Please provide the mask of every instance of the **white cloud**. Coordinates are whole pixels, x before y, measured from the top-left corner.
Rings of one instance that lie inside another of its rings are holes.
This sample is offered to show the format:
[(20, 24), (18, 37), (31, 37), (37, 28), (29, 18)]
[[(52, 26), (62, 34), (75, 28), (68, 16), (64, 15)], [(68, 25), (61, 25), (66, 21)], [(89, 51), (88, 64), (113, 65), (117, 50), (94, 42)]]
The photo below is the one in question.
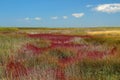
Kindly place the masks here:
[(86, 5), (87, 8), (89, 8), (93, 6), (94, 5)]
[(36, 17), (33, 19), (38, 21), (42, 19), (39, 17)]
[(31, 19), (28, 17), (26, 17), (25, 20), (28, 21)]
[(42, 19), (39, 17), (31, 18), (27, 17), (23, 19), (27, 21), (34, 20), (38, 21)]
[(50, 18), (53, 19), (55, 20), (59, 18), (56, 16)]
[(111, 4), (103, 4), (99, 5), (93, 9), (97, 10), (96, 11), (109, 13), (113, 13), (120, 12), (120, 3), (115, 3)]
[(80, 18), (84, 16), (86, 14), (82, 13), (74, 13), (71, 15), (77, 18)]
[(63, 19), (67, 19), (68, 17), (67, 16), (63, 16)]

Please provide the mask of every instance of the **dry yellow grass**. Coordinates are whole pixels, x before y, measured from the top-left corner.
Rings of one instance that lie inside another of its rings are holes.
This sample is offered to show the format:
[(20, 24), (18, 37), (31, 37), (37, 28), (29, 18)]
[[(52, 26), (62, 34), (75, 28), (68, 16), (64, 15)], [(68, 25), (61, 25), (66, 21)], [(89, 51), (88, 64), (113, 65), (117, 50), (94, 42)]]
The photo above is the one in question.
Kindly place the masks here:
[(120, 35), (120, 30), (107, 30), (105, 31), (88, 31), (87, 34), (94, 35), (106, 34), (110, 34), (115, 35), (113, 34)]

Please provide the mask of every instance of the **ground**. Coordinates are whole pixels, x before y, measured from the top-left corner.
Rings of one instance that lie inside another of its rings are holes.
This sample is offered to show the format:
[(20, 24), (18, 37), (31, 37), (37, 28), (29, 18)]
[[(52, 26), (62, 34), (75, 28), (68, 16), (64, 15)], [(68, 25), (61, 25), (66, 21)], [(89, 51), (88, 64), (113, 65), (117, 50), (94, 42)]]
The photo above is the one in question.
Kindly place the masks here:
[(120, 48), (120, 28), (0, 28), (0, 80), (119, 80), (120, 78)]

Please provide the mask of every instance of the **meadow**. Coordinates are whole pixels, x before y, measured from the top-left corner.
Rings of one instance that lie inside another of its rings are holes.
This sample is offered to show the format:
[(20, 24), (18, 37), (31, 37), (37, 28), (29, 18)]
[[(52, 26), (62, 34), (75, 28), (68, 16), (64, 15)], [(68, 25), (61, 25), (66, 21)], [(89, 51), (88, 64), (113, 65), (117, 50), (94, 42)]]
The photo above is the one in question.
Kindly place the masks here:
[(120, 80), (120, 29), (119, 27), (107, 28), (101, 27), (103, 28), (0, 28), (0, 80)]

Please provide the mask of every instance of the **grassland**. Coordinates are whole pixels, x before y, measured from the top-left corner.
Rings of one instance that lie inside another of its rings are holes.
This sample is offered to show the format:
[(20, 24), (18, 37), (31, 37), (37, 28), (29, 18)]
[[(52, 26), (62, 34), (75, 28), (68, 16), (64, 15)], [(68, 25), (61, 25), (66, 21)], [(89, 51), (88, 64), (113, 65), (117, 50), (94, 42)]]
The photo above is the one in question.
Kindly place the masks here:
[(0, 80), (120, 80), (120, 28), (118, 27), (116, 28), (0, 28)]

